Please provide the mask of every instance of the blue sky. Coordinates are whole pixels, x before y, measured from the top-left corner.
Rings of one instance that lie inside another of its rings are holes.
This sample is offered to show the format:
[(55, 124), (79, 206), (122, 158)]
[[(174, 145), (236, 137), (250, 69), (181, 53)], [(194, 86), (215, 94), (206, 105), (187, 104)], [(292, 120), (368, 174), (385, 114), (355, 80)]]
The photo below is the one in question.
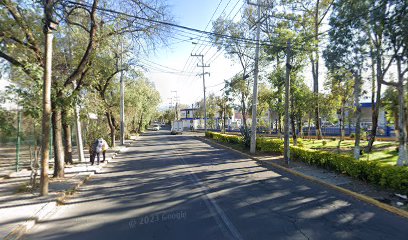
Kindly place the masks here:
[[(210, 64), (210, 67), (204, 70), (210, 72), (210, 76), (206, 75), (207, 97), (209, 93), (219, 94), (223, 85), (223, 80), (231, 78), (234, 74), (240, 71), (239, 67), (233, 65), (231, 61), (225, 59), (223, 53), (219, 52), (207, 42), (208, 40), (205, 35), (200, 42), (197, 39), (197, 33), (182, 32), (176, 31), (173, 38), (169, 40), (169, 46), (158, 49), (155, 54), (152, 54), (146, 59), (152, 62), (142, 61), (151, 66), (156, 66), (149, 72), (145, 74), (154, 82), (162, 97), (162, 107), (168, 107), (173, 97), (173, 104), (176, 93), (171, 91), (177, 91), (180, 103), (191, 105), (194, 102), (200, 100), (203, 96), (203, 92), (202, 77), (194, 76), (201, 72), (201, 68), (196, 67), (199, 58), (195, 57), (190, 57), (190, 53), (197, 54), (204, 54), (204, 61)], [(205, 1), (193, 0), (173, 0), (167, 1), (174, 19), (177, 24), (194, 28), (204, 30), (208, 23), (207, 31), (211, 31), (212, 26), (211, 22), (223, 14), (232, 16), (239, 12), (244, 3), (244, 0), (209, 0)], [(175, 70), (184, 70), (183, 74), (165, 73), (159, 73), (161, 69), (167, 70), (163, 66), (168, 67), (167, 72), (175, 72)], [(192, 36), (196, 39), (189, 40), (188, 36)], [(192, 44), (193, 41), (199, 43), (196, 45)], [(214, 13), (214, 19), (210, 20)]]

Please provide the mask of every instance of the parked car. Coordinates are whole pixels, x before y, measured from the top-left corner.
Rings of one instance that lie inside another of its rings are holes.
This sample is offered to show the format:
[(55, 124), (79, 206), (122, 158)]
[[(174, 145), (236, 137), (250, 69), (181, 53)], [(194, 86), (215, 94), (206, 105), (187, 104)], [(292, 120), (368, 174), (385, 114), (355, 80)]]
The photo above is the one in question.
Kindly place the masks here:
[(155, 124), (152, 126), (152, 130), (157, 131), (161, 130), (160, 129), (160, 125), (156, 124)]

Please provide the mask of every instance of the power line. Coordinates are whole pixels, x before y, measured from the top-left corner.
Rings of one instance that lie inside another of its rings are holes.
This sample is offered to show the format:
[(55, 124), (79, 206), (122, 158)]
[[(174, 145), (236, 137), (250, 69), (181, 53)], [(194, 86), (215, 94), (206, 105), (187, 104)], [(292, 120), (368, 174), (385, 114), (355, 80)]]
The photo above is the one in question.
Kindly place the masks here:
[[(252, 39), (235, 37), (233, 36), (227, 35), (211, 32), (206, 31), (194, 28), (176, 24), (174, 23), (161, 21), (159, 20), (150, 19), (121, 12), (115, 10), (99, 7), (96, 8), (99, 10), (104, 11), (133, 18), (145, 21), (173, 27), (183, 29), (208, 35), (213, 35), (219, 37), (235, 39), (241, 41), (246, 41), (255, 43), (256, 42)], [(69, 3), (85, 7), (91, 7), (90, 5), (86, 4), (69, 1), (66, 1)]]
[[(206, 26), (204, 30), (206, 30), (208, 26), (215, 14), (219, 7), (222, 2), (222, 0), (221, 0), (218, 5), (216, 9), (212, 15), (212, 16)], [(188, 64), (190, 59), (191, 59), (191, 56), (189, 56), (183, 68), (183, 71), (187, 65)], [(229, 0), (221, 14), (225, 11), (226, 7), (228, 6), (231, 1), (232, 0)], [(192, 52), (196, 50), (195, 49), (197, 45), (195, 47), (194, 45)], [(199, 41), (200, 41), (203, 35), (202, 34), (198, 40)], [(188, 66), (190, 66), (189, 64)]]
[[(197, 29), (185, 26), (163, 21), (145, 18), (110, 9), (100, 7), (96, 7), (98, 10), (116, 14), (134, 18), (145, 21), (173, 27), (190, 31), (219, 37), (224, 38), (238, 40), (236, 41), (252, 44), (256, 44), (256, 41), (253, 39), (239, 37), (235, 37), (230, 35), (221, 34)], [(280, 47), (284, 48), (285, 46), (284, 44), (280, 45), (273, 44), (269, 41), (261, 41), (260, 46)], [(70, 1), (65, 2), (75, 5), (91, 8), (92, 7), (88, 4), (81, 3)], [(338, 29), (329, 29), (318, 34), (319, 35), (327, 34), (331, 31), (335, 31)], [(368, 13), (374, 11), (383, 5), (379, 5), (372, 9), (367, 12)], [(311, 37), (305, 39), (305, 41), (313, 39), (314, 36), (309, 36)], [(356, 19), (350, 19), (349, 21), (345, 21), (350, 23)], [(303, 46), (297, 50), (303, 49)], [(296, 49), (295, 47), (291, 49)]]
[[(237, 14), (241, 12), (241, 9), (245, 6), (245, 2), (238, 10), (232, 18), (232, 19), (236, 19), (234, 18), (238, 15)], [(240, 2), (237, 2), (226, 17), (227, 18), (229, 17), (234, 10), (238, 4)], [(211, 48), (210, 48), (203, 54), (206, 55)]]
[[(204, 46), (201, 51), (202, 52), (206, 49), (204, 48), (208, 48), (204, 55), (208, 53), (212, 48), (213, 43), (210, 39), (210, 41), (206, 41), (202, 40), (203, 42), (207, 42), (207, 44), (201, 44), (201, 46)], [(226, 17), (228, 18), (238, 5), (239, 1), (237, 1), (237, 2), (230, 11)], [(238, 10), (235, 14), (233, 18), (235, 18), (238, 13), (242, 11), (240, 10), (245, 6), (245, 2)], [(223, 10), (220, 15), (224, 13), (227, 7), (231, 1), (230, 0)], [(194, 64), (192, 65), (187, 65), (189, 66), (188, 70), (190, 71), (194, 66)], [(218, 49), (217, 52), (221, 52), (221, 49)], [(187, 62), (190, 58), (190, 55), (187, 60)], [(207, 59), (207, 65), (209, 61)], [(211, 59), (213, 57), (212, 55)]]
[(157, 65), (164, 68), (175, 71), (180, 72), (181, 72), (188, 73), (184, 71), (180, 71), (180, 70), (165, 66), (160, 64), (147, 59), (141, 58), (140, 60), (148, 62), (152, 64)]

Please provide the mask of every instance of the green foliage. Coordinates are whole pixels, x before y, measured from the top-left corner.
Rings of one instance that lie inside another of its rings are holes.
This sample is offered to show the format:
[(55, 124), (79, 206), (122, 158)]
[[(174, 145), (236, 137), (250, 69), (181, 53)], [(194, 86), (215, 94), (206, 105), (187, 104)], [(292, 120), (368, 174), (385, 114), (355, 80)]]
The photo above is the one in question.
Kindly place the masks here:
[(12, 134), (16, 132), (16, 128), (14, 126), (15, 119), (14, 121), (15, 116), (16, 115), (11, 112), (6, 111), (0, 108), (0, 136), (3, 138), (1, 139), (12, 136)]
[(241, 135), (243, 139), (243, 143), (246, 148), (249, 148), (250, 146), (251, 137), (250, 130), (249, 128), (244, 126), (244, 127), (240, 129)]
[(243, 141), (242, 137), (235, 135), (230, 135), (207, 131), (204, 135), (208, 138), (214, 139), (215, 141), (227, 143), (236, 144), (242, 144), (243, 142)]
[(263, 138), (259, 138), (258, 137), (256, 146), (258, 151), (265, 152), (279, 154), (283, 154), (283, 144), (284, 144), (283, 140), (277, 139)]
[(353, 157), (329, 152), (310, 150), (292, 146), (290, 151), (292, 158), (309, 164), (321, 167), (341, 173), (368, 182), (398, 191), (405, 194), (408, 193), (408, 167), (403, 167), (384, 165), (374, 161), (356, 160)]
[[(128, 129), (132, 130), (136, 132), (144, 131), (146, 127), (153, 119), (157, 111), (157, 108), (160, 102), (160, 94), (155, 88), (154, 84), (146, 78), (140, 73), (138, 73), (138, 76), (134, 76), (134, 79), (129, 79), (126, 83), (125, 107), (126, 111), (126, 115), (127, 119), (132, 119), (128, 123)], [(117, 113), (119, 113), (119, 108), (116, 108)]]
[(96, 139), (101, 138), (105, 139), (109, 144), (111, 141), (108, 128), (106, 124), (101, 124), (94, 120), (90, 120), (87, 125), (86, 127), (85, 136), (85, 147), (86, 145), (90, 151), (93, 143)]
[[(387, 87), (383, 95), (383, 96), (382, 100), (384, 105), (385, 110), (387, 113), (386, 118), (387, 116), (387, 122), (396, 124), (394, 126), (398, 126), (398, 115), (399, 109), (398, 90), (393, 87)], [(397, 128), (398, 127), (394, 128), (397, 129)]]

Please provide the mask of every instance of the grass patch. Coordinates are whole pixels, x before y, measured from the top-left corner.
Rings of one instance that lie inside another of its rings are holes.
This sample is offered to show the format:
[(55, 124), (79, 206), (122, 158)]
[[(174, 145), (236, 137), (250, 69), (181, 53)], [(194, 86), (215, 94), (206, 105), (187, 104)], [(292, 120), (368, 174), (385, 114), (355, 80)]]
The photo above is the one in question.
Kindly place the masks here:
[(373, 161), (377, 161), (382, 164), (391, 165), (395, 165), (398, 159), (398, 152), (395, 150), (385, 150), (383, 151), (376, 151), (369, 154), (364, 154), (362, 158), (362, 159), (367, 160)]
[[(398, 152), (395, 150), (398, 145), (398, 142), (374, 142), (373, 149), (372, 153), (364, 153), (360, 158), (364, 160), (377, 161), (381, 164), (391, 165), (395, 165), (397, 161), (398, 157)], [(306, 140), (303, 140), (303, 147), (308, 149), (321, 150), (338, 153), (339, 152), (346, 155), (353, 156), (354, 140), (344, 140), (339, 144), (339, 140), (327, 140), (329, 139), (319, 140), (310, 139)], [(368, 146), (368, 141), (362, 140), (360, 143), (361, 149), (363, 149)]]

